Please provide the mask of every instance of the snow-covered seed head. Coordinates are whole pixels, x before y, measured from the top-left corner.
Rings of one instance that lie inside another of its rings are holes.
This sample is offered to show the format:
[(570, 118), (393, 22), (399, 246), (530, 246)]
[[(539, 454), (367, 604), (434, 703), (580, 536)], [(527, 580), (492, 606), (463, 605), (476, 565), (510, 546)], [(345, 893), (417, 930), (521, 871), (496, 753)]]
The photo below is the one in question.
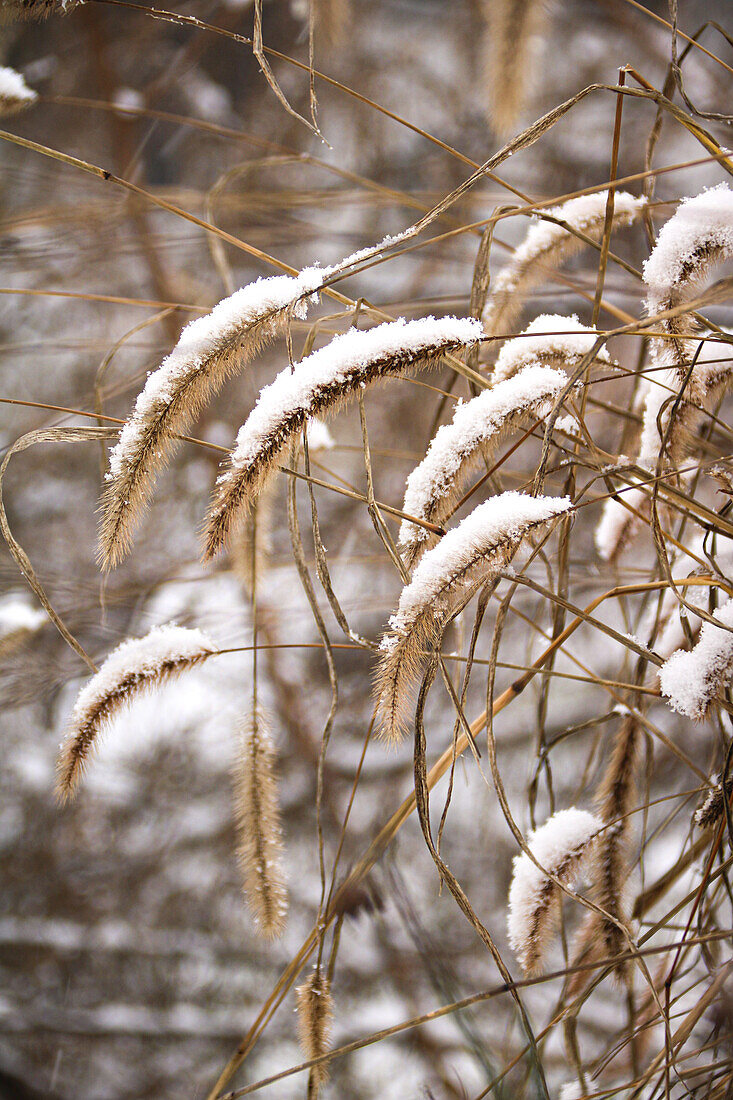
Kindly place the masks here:
[(525, 538), (533, 531), (572, 509), (570, 498), (531, 497), (517, 492), (507, 492), (487, 500), (476, 508), (421, 558), (409, 584), (404, 587), (398, 605), (380, 645), (381, 657), (376, 676), (378, 715), (381, 736), (392, 744), (400, 739), (405, 731), (412, 691), (428, 652), (438, 644), (448, 620), (460, 601), (481, 585), (491, 580), (507, 566)]
[(282, 861), (283, 848), (276, 769), (276, 753), (269, 729), (269, 718), (261, 711), (256, 711), (243, 722), (240, 733), (241, 742), (233, 771), (234, 800), (237, 828), (237, 856), (242, 875), (245, 893), (257, 932), (267, 938), (275, 938), (283, 932), (287, 911), (287, 886)]
[(296, 277), (282, 276), (256, 280), (218, 303), (210, 313), (187, 324), (172, 352), (148, 378), (110, 456), (106, 490), (102, 498), (99, 559), (105, 570), (119, 563), (129, 550), (133, 529), (150, 496), (155, 478), (169, 460), (178, 436), (185, 434), (210, 397), (219, 391), (227, 379), (243, 369), (265, 343), (271, 341), (285, 329), (291, 316), (304, 317), (310, 296), (317, 290), (327, 272), (317, 268), (307, 268)]
[(204, 559), (209, 560), (222, 549), (237, 518), (246, 513), (277, 467), (279, 459), (310, 417), (332, 414), (363, 389), (386, 378), (437, 365), (445, 354), (474, 344), (482, 334), (481, 322), (470, 318), (445, 317), (440, 319), (428, 317), (407, 322), (401, 319), (363, 331), (352, 329), (311, 354), (292, 369), (286, 368), (260, 394), (257, 404), (238, 434), (235, 447), (217, 483), (205, 527)]
[[(443, 525), (458, 501), (469, 476), (481, 459), (487, 457), (505, 436), (518, 429), (530, 415), (536, 415), (548, 402), (552, 403), (567, 383), (567, 376), (561, 371), (535, 365), (526, 368), (516, 375), (456, 407), (452, 422), (439, 428), (424, 458), (408, 477), (403, 507), (405, 513), (435, 525)], [(423, 553), (436, 543), (437, 536), (424, 527), (405, 519), (399, 535), (406, 564), (411, 568)]]
[(157, 687), (215, 653), (217, 648), (203, 632), (170, 624), (155, 628), (142, 638), (129, 639), (120, 644), (107, 658), (99, 670), (80, 692), (71, 716), (65, 740), (62, 745), (57, 768), (57, 792), (62, 802), (71, 799), (76, 792), (85, 767), (96, 744), (100, 730), (114, 720), (123, 709), (146, 690)]
[[(724, 183), (683, 201), (675, 213), (661, 229), (654, 248), (644, 265), (643, 276), (648, 289), (647, 310), (650, 315), (679, 307), (694, 297), (702, 280), (706, 278), (717, 263), (729, 259), (733, 254), (733, 191)], [(653, 347), (658, 361), (683, 370), (693, 357), (696, 345), (690, 340), (699, 329), (693, 314), (684, 313), (661, 320), (657, 325), (668, 335), (654, 340)]]
[(677, 650), (662, 666), (659, 673), (661, 693), (668, 698), (672, 709), (688, 717), (699, 720), (703, 719), (721, 689), (729, 683), (733, 674), (733, 599), (729, 599), (712, 617), (720, 622), (720, 627), (708, 622), (703, 623), (697, 643), (691, 651)]
[[(321, 1057), (327, 1053), (330, 1045), (334, 1011), (333, 1000), (328, 979), (318, 967), (305, 983), (296, 988), (296, 1006), (298, 1021), (298, 1035), (302, 1051), (308, 1060)], [(310, 1075), (316, 1093), (328, 1076), (328, 1061), (311, 1068)]]
[[(584, 247), (584, 242), (561, 225), (542, 219), (533, 223), (510, 261), (496, 277), (483, 318), (488, 334), (497, 335), (511, 332), (528, 291), (558, 268), (564, 260)], [(596, 241), (600, 240), (603, 232), (608, 192), (604, 191), (570, 200), (544, 212)], [(614, 229), (632, 224), (646, 206), (646, 200), (618, 190), (614, 197)]]
[(26, 85), (23, 76), (12, 68), (0, 67), (0, 117), (11, 115), (28, 107), (37, 100), (37, 93)]
[[(513, 377), (519, 371), (529, 366), (539, 365), (556, 368), (571, 368), (590, 352), (598, 336), (597, 331), (581, 324), (576, 315), (545, 314), (537, 317), (529, 324), (522, 335), (506, 342), (502, 347), (497, 358), (492, 375), (492, 382), (497, 383)], [(604, 346), (597, 352), (596, 361), (602, 363), (610, 364), (610, 357)]]
[(562, 891), (549, 875), (553, 876), (569, 889), (575, 889), (592, 867), (595, 851), (595, 841), (604, 824), (592, 814), (573, 807), (556, 813), (528, 837), (527, 845), (539, 866), (523, 851), (514, 860), (507, 921), (509, 942), (526, 974), (531, 975), (541, 972), (559, 915)]

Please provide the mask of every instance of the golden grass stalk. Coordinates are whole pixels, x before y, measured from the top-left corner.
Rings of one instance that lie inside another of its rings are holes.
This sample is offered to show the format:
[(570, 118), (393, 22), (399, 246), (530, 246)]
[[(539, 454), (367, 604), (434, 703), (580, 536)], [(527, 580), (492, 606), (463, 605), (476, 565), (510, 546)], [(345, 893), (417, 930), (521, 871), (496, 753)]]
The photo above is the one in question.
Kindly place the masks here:
[[(327, 1053), (330, 1045), (334, 1009), (329, 980), (318, 966), (305, 983), (296, 988), (296, 1004), (298, 1020), (298, 1035), (302, 1051), (308, 1060), (321, 1057)], [(312, 1067), (310, 1076), (313, 1088), (309, 1082), (309, 1098), (328, 1079), (328, 1062)]]
[(221, 389), (227, 378), (242, 370), (263, 345), (283, 331), (292, 315), (304, 317), (309, 296), (325, 275), (319, 268), (309, 268), (296, 277), (283, 276), (260, 279), (218, 303), (211, 313), (188, 323), (174, 349), (157, 370), (150, 375), (110, 455), (110, 466), (101, 508), (99, 559), (104, 570), (116, 566), (129, 550), (133, 530), (150, 496), (154, 480), (171, 456), (177, 437), (186, 432), (209, 398)]
[(241, 733), (242, 741), (233, 771), (235, 809), (237, 826), (237, 854), (247, 900), (258, 933), (269, 939), (278, 937), (284, 929), (287, 911), (287, 886), (282, 861), (283, 848), (276, 769), (276, 753), (269, 730), (269, 718), (258, 708), (242, 724)]
[(155, 628), (142, 638), (129, 639), (120, 644), (107, 658), (99, 670), (84, 687), (78, 696), (60, 752), (57, 769), (57, 795), (63, 803), (74, 796), (102, 728), (110, 723), (144, 691), (156, 688), (215, 653), (216, 648), (203, 632), (170, 624)]
[(530, 497), (516, 492), (506, 492), (482, 503), (422, 557), (408, 585), (403, 589), (396, 612), (390, 619), (390, 629), (383, 637), (380, 647), (382, 653), (376, 676), (378, 720), (381, 736), (392, 744), (398, 742), (406, 730), (411, 694), (427, 655), (439, 642), (446, 625), (458, 602), (479, 586), (489, 581), (507, 566), (523, 541), (531, 532), (572, 508), (569, 498)]
[(468, 318), (447, 317), (438, 320), (430, 317), (407, 322), (401, 319), (364, 331), (352, 329), (310, 355), (293, 369), (287, 368), (260, 395), (257, 404), (238, 434), (235, 447), (217, 483), (205, 525), (204, 559), (209, 560), (222, 549), (236, 520), (250, 509), (276, 469), (279, 459), (310, 417), (332, 414), (368, 386), (390, 377), (436, 366), (445, 354), (476, 342), (482, 333), (481, 322)]
[(507, 920), (509, 941), (526, 975), (533, 975), (541, 972), (559, 917), (562, 891), (550, 875), (570, 889), (574, 889), (592, 867), (598, 835), (604, 824), (592, 814), (573, 808), (554, 813), (547, 822), (528, 836), (527, 845), (535, 860), (525, 852), (515, 856)]
[(509, 137), (515, 129), (534, 83), (532, 76), (537, 69), (546, 26), (548, 5), (546, 0), (482, 0), (481, 8), (486, 24), (486, 58), (485, 63), (488, 92), (487, 110), (494, 131), (501, 137)]
[[(492, 336), (511, 332), (528, 291), (584, 246), (584, 242), (561, 225), (543, 219), (532, 224), (523, 241), (516, 249), (510, 262), (498, 273), (483, 316), (486, 331)], [(570, 200), (544, 212), (596, 241), (600, 241), (604, 228), (608, 193), (604, 191)], [(618, 190), (614, 197), (613, 227), (618, 228), (630, 225), (641, 215), (647, 201)]]
[[(469, 476), (483, 458), (487, 458), (504, 438), (521, 427), (530, 415), (536, 415), (545, 404), (554, 400), (567, 383), (567, 376), (561, 371), (535, 365), (526, 368), (516, 375), (456, 407), (452, 422), (441, 427), (432, 441), (425, 457), (408, 477), (403, 507), (405, 513), (436, 525), (443, 525), (459, 500)], [(399, 532), (407, 568), (412, 568), (424, 552), (436, 544), (439, 535), (405, 519)]]

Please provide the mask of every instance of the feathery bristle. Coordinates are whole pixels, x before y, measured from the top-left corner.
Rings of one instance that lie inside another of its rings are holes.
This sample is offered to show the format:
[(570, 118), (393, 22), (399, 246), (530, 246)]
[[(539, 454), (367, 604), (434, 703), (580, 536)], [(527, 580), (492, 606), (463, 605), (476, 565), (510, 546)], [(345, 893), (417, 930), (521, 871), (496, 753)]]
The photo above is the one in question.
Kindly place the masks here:
[[(528, 291), (560, 266), (563, 261), (584, 247), (584, 242), (562, 226), (550, 221), (542, 220), (532, 224), (523, 241), (516, 249), (510, 262), (499, 273), (495, 280), (483, 317), (486, 330), (491, 336), (511, 332)], [(544, 212), (596, 241), (600, 240), (604, 229), (608, 193), (603, 191), (570, 200)], [(613, 228), (628, 226), (641, 214), (646, 205), (646, 200), (618, 190), (614, 196)]]
[[(329, 1050), (334, 1011), (333, 1000), (327, 978), (318, 967), (303, 985), (296, 988), (296, 1002), (298, 1018), (298, 1035), (302, 1051), (308, 1060), (318, 1058), (326, 1054)], [(311, 1078), (317, 1090), (328, 1078), (328, 1063), (324, 1062), (311, 1069)]]
[(257, 931), (266, 938), (275, 938), (283, 932), (287, 911), (287, 888), (282, 862), (283, 849), (276, 770), (276, 753), (269, 731), (269, 719), (259, 710), (248, 717), (241, 729), (242, 741), (233, 772), (235, 805), (238, 837), (237, 855), (247, 899)]
[(84, 770), (97, 741), (100, 730), (114, 719), (125, 707), (146, 690), (157, 687), (216, 652), (216, 647), (203, 632), (170, 624), (155, 628), (142, 638), (129, 639), (120, 644), (107, 658), (99, 670), (80, 692), (71, 716), (65, 740), (62, 745), (57, 768), (57, 793), (62, 801), (70, 800), (76, 792)]
[(363, 388), (386, 378), (437, 365), (445, 354), (476, 342), (482, 333), (481, 323), (473, 319), (449, 317), (438, 319), (428, 317), (408, 322), (398, 320), (364, 331), (354, 329), (336, 338), (291, 369), (287, 368), (261, 392), (257, 404), (238, 434), (236, 445), (223, 472), (219, 477), (206, 523), (204, 559), (209, 560), (221, 550), (236, 519), (248, 510), (275, 471), (279, 459), (309, 417), (333, 413)]
[(482, 503), (422, 557), (409, 583), (402, 591), (397, 610), (389, 620), (390, 630), (384, 634), (380, 647), (382, 654), (376, 677), (379, 723), (382, 737), (392, 743), (400, 740), (405, 730), (412, 687), (425, 660), (425, 651), (431, 651), (439, 641), (456, 603), (478, 586), (485, 583), (505, 568), (530, 532), (572, 509), (570, 498), (531, 497), (517, 492), (506, 492)]
[(591, 814), (573, 807), (555, 813), (547, 822), (528, 837), (527, 846), (539, 864), (539, 868), (524, 851), (515, 857), (507, 918), (509, 942), (526, 974), (532, 975), (541, 971), (560, 911), (561, 890), (547, 874), (552, 874), (566, 887), (574, 889), (587, 872), (592, 863), (597, 835), (603, 827), (602, 822)]
[(134, 527), (151, 494), (154, 479), (169, 460), (178, 436), (186, 432), (209, 398), (220, 390), (229, 377), (242, 370), (263, 345), (282, 333), (291, 316), (304, 317), (308, 298), (324, 279), (324, 270), (310, 267), (296, 278), (285, 276), (260, 279), (218, 303), (210, 313), (187, 324), (175, 348), (156, 371), (150, 375), (110, 455), (107, 489), (103, 495), (99, 558), (103, 568), (110, 569), (128, 553)]
[[(468, 477), (482, 457), (486, 457), (506, 435), (519, 428), (529, 414), (535, 414), (548, 402), (552, 402), (568, 382), (564, 372), (539, 366), (532, 366), (455, 408), (452, 422), (439, 428), (423, 460), (408, 477), (403, 507), (405, 513), (433, 524), (442, 525), (459, 499)], [(437, 542), (439, 536), (405, 519), (402, 524), (399, 537), (404, 549), (404, 559), (411, 569), (422, 554)]]
[(714, 785), (708, 792), (705, 798), (696, 809), (694, 816), (694, 823), (700, 828), (709, 828), (717, 824), (722, 818), (725, 812), (724, 797), (730, 798), (733, 782), (729, 778), (725, 785), (725, 797), (723, 790), (722, 775), (713, 776), (712, 781)]
[(487, 111), (494, 131), (502, 137), (509, 137), (517, 125), (533, 84), (531, 77), (538, 67), (539, 55), (545, 28), (548, 4), (545, 0), (482, 0), (481, 9), (487, 24), (486, 37), (486, 74), (488, 85)]

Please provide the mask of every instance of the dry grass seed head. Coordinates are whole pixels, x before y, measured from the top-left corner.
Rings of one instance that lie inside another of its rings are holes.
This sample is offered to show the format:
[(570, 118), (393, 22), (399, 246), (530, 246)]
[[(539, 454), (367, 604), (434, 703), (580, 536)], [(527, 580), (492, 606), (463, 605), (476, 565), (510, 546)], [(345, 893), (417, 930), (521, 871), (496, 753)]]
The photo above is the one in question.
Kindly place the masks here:
[(279, 459), (309, 418), (334, 414), (364, 388), (387, 378), (437, 366), (447, 352), (468, 346), (480, 338), (482, 325), (474, 319), (448, 317), (437, 320), (431, 317), (408, 322), (399, 320), (364, 331), (352, 329), (309, 356), (292, 369), (286, 368), (260, 395), (257, 404), (238, 434), (235, 448), (217, 482), (204, 531), (204, 559), (209, 560), (223, 548), (235, 520), (248, 511), (276, 470)]
[(99, 670), (79, 693), (60, 752), (57, 770), (57, 792), (61, 801), (68, 801), (74, 796), (101, 729), (113, 720), (144, 691), (156, 688), (215, 653), (217, 648), (203, 632), (170, 624), (155, 628), (142, 638), (129, 639), (120, 644), (107, 658)]
[(481, 9), (486, 23), (485, 40), (485, 66), (488, 91), (487, 112), (494, 130), (500, 137), (508, 137), (515, 130), (533, 86), (532, 74), (536, 73), (546, 27), (549, 3), (545, 0), (482, 0)]
[(287, 887), (282, 861), (283, 848), (276, 769), (276, 753), (269, 729), (269, 718), (258, 709), (242, 723), (240, 744), (233, 771), (234, 802), (237, 827), (237, 857), (241, 871), (246, 898), (258, 933), (267, 938), (275, 938), (283, 932), (287, 911)]
[(17, 21), (42, 20), (52, 15), (66, 14), (85, 1), (83, 0), (0, 0), (0, 21), (5, 23)]
[[(296, 989), (296, 1005), (298, 1020), (298, 1035), (302, 1051), (308, 1060), (321, 1057), (327, 1053), (330, 1045), (334, 1011), (333, 1000), (330, 989), (330, 983), (319, 967), (312, 974), (307, 981)], [(324, 1062), (311, 1069), (311, 1077), (317, 1088), (328, 1079), (328, 1063)]]
[(165, 467), (176, 444), (176, 437), (186, 432), (211, 396), (219, 391), (229, 377), (242, 370), (264, 345), (285, 330), (291, 314), (304, 316), (308, 296), (324, 275), (319, 269), (307, 269), (296, 278), (281, 276), (258, 280), (218, 303), (211, 313), (188, 323), (174, 349), (145, 384), (110, 456), (107, 488), (102, 496), (99, 559), (104, 570), (115, 566), (129, 552), (133, 530), (152, 492), (155, 477)]

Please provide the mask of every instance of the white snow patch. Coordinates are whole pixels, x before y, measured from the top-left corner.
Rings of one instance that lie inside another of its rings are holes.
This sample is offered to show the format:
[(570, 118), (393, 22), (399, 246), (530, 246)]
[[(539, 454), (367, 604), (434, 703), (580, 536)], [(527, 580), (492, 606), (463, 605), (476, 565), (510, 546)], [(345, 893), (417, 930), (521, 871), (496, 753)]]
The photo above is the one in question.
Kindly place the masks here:
[(720, 687), (729, 681), (733, 672), (733, 628), (733, 617), (733, 598), (712, 614), (723, 625), (719, 627), (707, 622), (702, 627), (699, 640), (691, 651), (676, 651), (665, 663), (660, 670), (659, 677), (662, 694), (669, 699), (672, 709), (691, 718), (700, 719), (704, 717), (710, 703), (716, 696)]
[(6, 114), (30, 105), (37, 99), (37, 93), (32, 89), (28, 87), (22, 75), (14, 69), (6, 67), (0, 67), (0, 114)]

